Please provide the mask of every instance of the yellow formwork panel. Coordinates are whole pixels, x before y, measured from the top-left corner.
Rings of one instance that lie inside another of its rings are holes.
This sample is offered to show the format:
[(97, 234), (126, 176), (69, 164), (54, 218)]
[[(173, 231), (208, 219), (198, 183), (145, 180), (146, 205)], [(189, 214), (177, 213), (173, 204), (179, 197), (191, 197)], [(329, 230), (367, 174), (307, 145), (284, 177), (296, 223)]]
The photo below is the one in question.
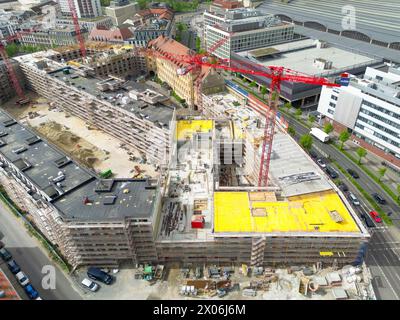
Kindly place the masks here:
[[(214, 192), (214, 228), (215, 232), (359, 232), (358, 227), (338, 195), (332, 191), (314, 193), (309, 195), (289, 198), (288, 201), (273, 202), (257, 201), (250, 203), (248, 193), (246, 192)], [(266, 216), (252, 216), (251, 208), (264, 208), (266, 212)], [(328, 211), (335, 211), (343, 218), (343, 222), (335, 222), (330, 215)]]
[(177, 140), (186, 140), (187, 138), (191, 139), (194, 133), (199, 132), (209, 132), (213, 127), (213, 121), (211, 120), (179, 120), (181, 121), (177, 121), (176, 136)]

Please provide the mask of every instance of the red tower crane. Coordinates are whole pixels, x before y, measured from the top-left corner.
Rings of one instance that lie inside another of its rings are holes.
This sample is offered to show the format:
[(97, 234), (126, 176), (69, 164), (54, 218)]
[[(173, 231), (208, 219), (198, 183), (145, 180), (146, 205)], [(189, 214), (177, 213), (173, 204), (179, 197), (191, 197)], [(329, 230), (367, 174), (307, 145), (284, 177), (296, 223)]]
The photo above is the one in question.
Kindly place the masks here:
[(77, 14), (74, 2), (74, 0), (68, 0), (68, 3), (72, 18), (76, 34), (76, 38), (77, 38), (79, 44), (82, 57), (85, 58), (86, 56), (86, 49), (83, 36), (82, 36), (80, 28)]
[(10, 61), (6, 51), (4, 45), (0, 43), (0, 54), (4, 62), (13, 86), (19, 98), (20, 98), (18, 102), (23, 103), (27, 100), (21, 87), (17, 77), (14, 69)]

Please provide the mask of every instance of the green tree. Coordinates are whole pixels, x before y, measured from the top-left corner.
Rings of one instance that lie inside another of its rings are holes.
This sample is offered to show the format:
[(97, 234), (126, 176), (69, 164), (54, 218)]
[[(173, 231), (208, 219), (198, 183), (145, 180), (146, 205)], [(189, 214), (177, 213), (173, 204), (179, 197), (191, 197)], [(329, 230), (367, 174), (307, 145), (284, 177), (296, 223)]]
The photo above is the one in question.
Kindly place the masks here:
[(198, 53), (200, 53), (201, 47), (201, 41), (200, 37), (196, 37), (196, 48)]
[(110, 0), (100, 0), (101, 6), (106, 7), (110, 5)]
[(275, 101), (276, 100), (278, 96), (277, 97), (277, 93), (275, 90), (273, 93), (272, 91), (271, 97), (272, 101)]
[(295, 130), (292, 126), (288, 126), (287, 132), (292, 136), (296, 135), (295, 134)]
[(396, 190), (397, 188), (398, 196), (398, 201), (400, 198), (400, 184), (398, 184)]
[(249, 85), (249, 87), (254, 88), (256, 86), (256, 82), (254, 81), (252, 81)]
[(328, 134), (332, 132), (334, 128), (333, 129), (333, 125), (329, 122), (328, 122), (326, 123), (325, 123), (323, 131)]
[(284, 105), (284, 107), (288, 109), (289, 111), (292, 107), (292, 104), (290, 102), (286, 102)]
[(342, 131), (339, 136), (339, 140), (341, 141), (340, 150), (342, 150), (345, 142), (350, 138), (350, 134), (347, 129), (346, 129)]
[(260, 91), (263, 97), (264, 100), (265, 95), (267, 92), (267, 88), (264, 86), (262, 86)]
[(140, 9), (145, 9), (147, 4), (147, 0), (137, 0), (138, 4)]
[(313, 142), (312, 136), (308, 134), (304, 134), (306, 135), (301, 136), (300, 141), (299, 141), (301, 146), (306, 150), (309, 151), (311, 150)]
[(309, 114), (308, 121), (311, 123), (315, 122), (316, 118), (314, 117), (316, 116), (310, 115)]
[(13, 57), (14, 56), (19, 52), (19, 46), (15, 43), (10, 43), (12, 44), (8, 44), (5, 49), (6, 49), (6, 52), (9, 57)]
[(302, 114), (302, 110), (299, 108), (298, 108), (295, 113), (296, 117), (299, 118)]
[(356, 151), (356, 152), (359, 157), (358, 164), (361, 164), (361, 159), (367, 155), (367, 150), (361, 147), (359, 147)]
[(378, 170), (379, 176), (379, 181), (381, 181), (381, 180), (385, 174), (387, 170), (387, 168), (385, 167), (383, 167)]

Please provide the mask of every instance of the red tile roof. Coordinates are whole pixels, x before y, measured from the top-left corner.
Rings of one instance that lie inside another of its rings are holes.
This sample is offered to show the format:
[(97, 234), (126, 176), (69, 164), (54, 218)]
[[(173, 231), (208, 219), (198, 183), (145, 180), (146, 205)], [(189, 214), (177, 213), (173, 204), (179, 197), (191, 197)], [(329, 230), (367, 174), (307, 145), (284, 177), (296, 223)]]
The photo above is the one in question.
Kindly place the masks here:
[(127, 39), (132, 37), (133, 35), (131, 31), (127, 28), (115, 28), (111, 29), (93, 28), (91, 32), (90, 31), (89, 39), (95, 41), (101, 41), (118, 42), (122, 42)]
[(174, 14), (173, 13), (171, 10), (163, 8), (148, 8), (150, 9), (145, 9), (138, 12), (137, 14), (141, 16), (146, 19), (147, 19), (153, 16), (156, 16), (162, 19), (172, 20)]

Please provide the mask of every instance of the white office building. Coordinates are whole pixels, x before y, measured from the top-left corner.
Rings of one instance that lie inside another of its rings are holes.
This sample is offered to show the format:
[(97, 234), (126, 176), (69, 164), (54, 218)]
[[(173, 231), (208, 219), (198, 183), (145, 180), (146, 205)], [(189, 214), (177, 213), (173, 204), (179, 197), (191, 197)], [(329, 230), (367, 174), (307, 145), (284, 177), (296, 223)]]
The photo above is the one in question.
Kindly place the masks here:
[(294, 31), (294, 25), (290, 23), (284, 23), (272, 15), (265, 15), (258, 10), (246, 8), (240, 8), (224, 11), (204, 12), (204, 31), (207, 51), (216, 43), (225, 37), (229, 39), (213, 53), (220, 58), (230, 58), (231, 53), (255, 49), (265, 47), (279, 43), (285, 42), (293, 39)]
[[(77, 14), (78, 18), (92, 18), (100, 16), (102, 13), (100, 0), (73, 0)], [(61, 11), (63, 14), (70, 15), (70, 8), (68, 2), (68, 0), (58, 0), (58, 1), (60, 5)]]
[(349, 87), (344, 86), (337, 88), (333, 88), (323, 87), (318, 107), (319, 112), (329, 118), (337, 130), (341, 130), (346, 127), (352, 130), (354, 140), (362, 146), (381, 156), (400, 168), (400, 68), (389, 68), (387, 72), (367, 67), (363, 80), (352, 76)]

